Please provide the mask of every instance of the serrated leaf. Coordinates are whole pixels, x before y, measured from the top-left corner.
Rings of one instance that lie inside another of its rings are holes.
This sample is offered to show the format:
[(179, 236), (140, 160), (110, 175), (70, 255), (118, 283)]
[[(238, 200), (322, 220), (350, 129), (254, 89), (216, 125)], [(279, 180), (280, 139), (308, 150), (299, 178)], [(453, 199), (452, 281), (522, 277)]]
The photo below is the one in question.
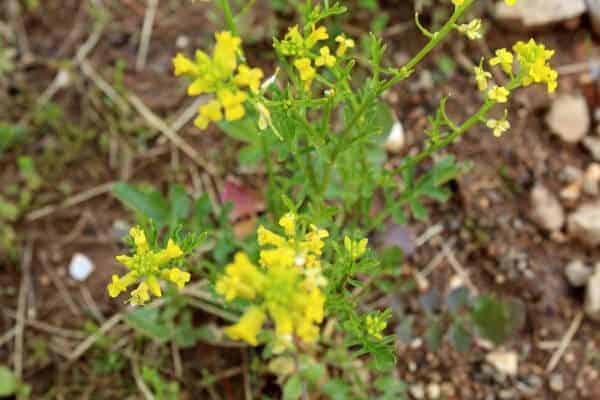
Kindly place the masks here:
[(143, 334), (151, 337), (161, 342), (168, 341), (171, 337), (171, 330), (164, 322), (160, 321), (160, 314), (158, 309), (154, 308), (140, 308), (126, 315), (125, 319), (126, 323), (139, 332)]
[(169, 208), (167, 203), (159, 192), (152, 190), (142, 191), (134, 186), (124, 183), (118, 183), (113, 186), (112, 191), (115, 196), (127, 207), (147, 218), (153, 220), (159, 228), (163, 226), (168, 222), (169, 214)]

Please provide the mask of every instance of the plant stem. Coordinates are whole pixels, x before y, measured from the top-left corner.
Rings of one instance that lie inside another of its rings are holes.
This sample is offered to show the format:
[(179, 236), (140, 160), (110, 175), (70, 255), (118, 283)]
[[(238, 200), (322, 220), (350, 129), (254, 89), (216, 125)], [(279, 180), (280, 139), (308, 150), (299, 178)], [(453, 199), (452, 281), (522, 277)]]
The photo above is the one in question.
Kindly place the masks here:
[(237, 36), (237, 29), (234, 16), (233, 15), (231, 7), (228, 0), (219, 0), (220, 5), (223, 10), (223, 12), (226, 24), (228, 28), (232, 33), (233, 35)]

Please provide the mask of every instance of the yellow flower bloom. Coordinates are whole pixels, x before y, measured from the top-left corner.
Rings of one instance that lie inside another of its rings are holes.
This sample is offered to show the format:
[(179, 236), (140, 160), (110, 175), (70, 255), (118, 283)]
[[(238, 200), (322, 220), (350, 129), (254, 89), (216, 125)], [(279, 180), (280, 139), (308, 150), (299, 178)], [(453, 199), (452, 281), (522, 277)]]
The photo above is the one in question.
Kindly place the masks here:
[(320, 50), (320, 56), (318, 56), (315, 60), (315, 64), (318, 66), (325, 66), (330, 67), (330, 68), (334, 66), (336, 62), (336, 58), (332, 55), (331, 55), (329, 47), (325, 46), (323, 46)]
[(189, 272), (183, 271), (178, 268), (171, 268), (162, 272), (163, 279), (170, 281), (176, 285), (181, 290), (185, 285), (185, 284), (189, 282), (191, 278), (191, 274)]
[(229, 121), (240, 120), (245, 114), (245, 110), (243, 104), (247, 99), (247, 93), (242, 91), (233, 92), (227, 89), (222, 90), (218, 91), (217, 96), (221, 104), (225, 110), (225, 119)]
[(509, 129), (511, 125), (509, 121), (505, 119), (499, 120), (493, 119), (489, 119), (486, 123), (487, 127), (493, 130), (493, 134), (497, 137), (501, 137), (503, 133)]
[(319, 41), (325, 40), (329, 38), (329, 36), (326, 28), (324, 27), (320, 27), (316, 29), (313, 25), (312, 30), (305, 42), (307, 50), (308, 49), (310, 49)]
[(512, 47), (517, 56), (518, 61), (524, 74), (521, 82), (524, 86), (528, 86), (534, 83), (547, 83), (548, 92), (554, 92), (557, 86), (558, 72), (551, 68), (548, 62), (554, 55), (554, 50), (549, 50), (542, 44), (537, 44), (533, 38), (528, 42), (518, 42)]
[[(130, 235), (134, 243), (135, 252), (133, 256), (121, 255), (116, 257), (117, 261), (122, 263), (131, 271), (121, 277), (113, 275), (111, 281), (107, 287), (109, 296), (114, 298), (126, 291), (128, 287), (139, 281), (141, 282), (136, 289), (131, 292), (131, 303), (137, 305), (142, 305), (150, 299), (150, 295), (160, 297), (162, 292), (158, 278), (165, 275), (166, 269), (171, 262), (183, 256), (184, 254), (181, 248), (171, 239), (169, 239), (166, 248), (159, 250), (151, 250), (144, 231), (137, 227), (130, 229)], [(189, 273), (180, 271), (183, 275), (187, 276), (185, 282), (189, 281)], [(183, 284), (178, 284), (179, 288), (183, 287)], [(177, 270), (176, 267), (170, 270)], [(172, 279), (168, 279), (176, 283)]]
[(223, 79), (232, 75), (237, 65), (237, 56), (240, 50), (241, 39), (232, 35), (232, 33), (228, 31), (224, 31), (215, 34), (216, 43), (213, 54), (213, 59), (218, 72)]
[(149, 288), (148, 284), (144, 281), (139, 284), (137, 288), (131, 292), (131, 296), (130, 300), (132, 305), (142, 305), (146, 303), (150, 299)]
[(505, 88), (501, 86), (496, 86), (489, 90), (488, 94), (488, 98), (498, 103), (505, 103), (508, 101), (509, 91)]
[(321, 255), (324, 244), (323, 239), (328, 237), (329, 235), (328, 231), (323, 229), (319, 229), (314, 225), (310, 225), (311, 231), (305, 235), (305, 240), (299, 243), (299, 248), (306, 251), (311, 252), (317, 255)]
[(334, 40), (338, 43), (338, 47), (336, 51), (336, 55), (339, 57), (344, 56), (347, 51), (347, 49), (355, 47), (355, 43), (353, 39), (347, 38), (343, 35), (338, 35)]
[(510, 6), (512, 6), (517, 3), (515, 2), (518, 0), (505, 0), (505, 3)]
[(115, 298), (119, 296), (122, 292), (126, 291), (128, 287), (134, 284), (137, 280), (137, 272), (130, 272), (123, 276), (122, 278), (117, 275), (112, 275), (111, 282), (107, 287), (108, 293), (111, 298)]
[(287, 246), (283, 247), (279, 247), (272, 249), (267, 249), (261, 250), (260, 255), (260, 264), (266, 268), (283, 267), (290, 268), (295, 265), (297, 255), (295, 250), (290, 247)]
[(212, 100), (207, 103), (199, 107), (199, 114), (194, 123), (197, 127), (203, 130), (207, 128), (210, 122), (217, 122), (223, 120), (223, 115), (221, 109), (221, 103), (216, 100)]
[(253, 93), (258, 93), (260, 85), (261, 80), (264, 75), (261, 69), (257, 68), (250, 68), (246, 65), (240, 65), (238, 69), (238, 73), (234, 79), (234, 83), (240, 87), (249, 87)]
[(285, 232), (288, 237), (295, 237), (296, 233), (296, 220), (297, 216), (293, 213), (289, 212), (280, 218), (279, 223), (280, 226), (283, 227)]
[(235, 324), (224, 329), (224, 331), (232, 340), (242, 340), (254, 346), (258, 345), (257, 335), (259, 333), (266, 318), (266, 315), (262, 308), (255, 306), (251, 306), (246, 311), (239, 321)]
[(501, 65), (504, 72), (508, 74), (512, 74), (512, 71), (514, 59), (513, 54), (504, 48), (496, 50), (496, 56), (489, 60), (491, 66)]
[(174, 74), (177, 76), (188, 75), (192, 75), (198, 73), (198, 66), (191, 60), (179, 52), (173, 60), (174, 70)]
[(265, 279), (263, 273), (255, 266), (250, 261), (246, 254), (239, 252), (234, 256), (234, 262), (226, 266), (224, 275), (220, 277), (216, 284), (216, 292), (224, 296), (227, 301), (231, 301), (237, 298), (241, 298), (250, 300), (254, 298), (256, 294), (262, 287)]
[(287, 241), (281, 236), (276, 234), (268, 229), (267, 229), (262, 225), (260, 225), (257, 231), (258, 243), (260, 246), (271, 245), (278, 247), (286, 245)]
[(301, 58), (294, 61), (294, 65), (298, 70), (300, 74), (300, 79), (305, 82), (310, 82), (314, 79), (316, 75), (316, 70), (312, 67), (310, 58)]
[(268, 128), (266, 127), (272, 126), (272, 122), (271, 115), (269, 110), (264, 104), (260, 103), (256, 103), (255, 106), (259, 114), (258, 126), (260, 130), (264, 130)]
[(482, 32), (482, 21), (479, 19), (475, 19), (467, 24), (462, 24), (457, 27), (458, 31), (466, 35), (470, 40), (474, 40), (481, 39), (483, 35)]
[(304, 39), (301, 34), (297, 25), (289, 28), (282, 42), (280, 48), (283, 55), (290, 56), (296, 56), (305, 54), (304, 43)]
[(484, 69), (481, 63), (479, 66), (474, 68), (475, 74), (475, 79), (477, 83), (478, 89), (481, 91), (485, 91), (488, 87), (488, 79), (492, 77), (491, 73), (484, 70)]

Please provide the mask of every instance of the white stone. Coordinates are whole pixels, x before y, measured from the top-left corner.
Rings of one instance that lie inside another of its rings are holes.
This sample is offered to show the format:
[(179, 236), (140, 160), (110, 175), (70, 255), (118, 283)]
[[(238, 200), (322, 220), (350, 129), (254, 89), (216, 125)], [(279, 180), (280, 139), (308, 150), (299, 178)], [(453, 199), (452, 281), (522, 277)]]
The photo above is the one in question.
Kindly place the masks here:
[(441, 394), (441, 390), (440, 386), (436, 383), (430, 383), (427, 387), (427, 394), (429, 399), (432, 400), (436, 400), (440, 398)]
[(580, 260), (573, 260), (566, 266), (565, 270), (565, 274), (570, 284), (575, 287), (580, 287), (585, 285), (593, 273), (593, 271), (590, 267), (586, 265)]
[(403, 148), (405, 144), (405, 134), (403, 126), (399, 121), (395, 121), (391, 129), (386, 141), (385, 145), (385, 149), (389, 152), (395, 154), (399, 153)]
[(503, 22), (518, 21), (525, 27), (538, 27), (552, 24), (571, 19), (582, 15), (586, 10), (585, 0), (522, 0), (517, 2), (513, 7), (509, 6), (503, 1), (497, 1), (494, 13), (497, 19)]
[(559, 96), (554, 100), (550, 110), (546, 117), (546, 121), (552, 132), (559, 136), (564, 141), (570, 143), (576, 143), (582, 140), (590, 130), (591, 120), (590, 114), (586, 100), (583, 96), (579, 95), (564, 94)]
[(597, 268), (595, 273), (591, 277), (588, 281), (586, 291), (585, 307), (585, 311), (588, 317), (596, 321), (600, 321), (600, 270)]
[(77, 281), (85, 281), (90, 275), (94, 269), (94, 265), (91, 259), (85, 255), (80, 253), (75, 253), (72, 258), (71, 262), (69, 266), (69, 273), (72, 278)]
[(595, 161), (600, 161), (600, 138), (598, 138), (589, 136), (584, 138), (583, 138), (582, 142), (584, 146), (588, 151)]
[(516, 352), (512, 351), (497, 350), (488, 354), (486, 357), (486, 361), (491, 365), (499, 372), (505, 375), (510, 376), (516, 376), (518, 369), (518, 355)]
[(425, 389), (423, 384), (419, 383), (417, 384), (411, 385), (409, 389), (411, 395), (417, 400), (422, 399), (425, 397)]
[(543, 228), (550, 231), (556, 231), (561, 229), (565, 221), (565, 216), (562, 206), (556, 197), (546, 188), (540, 184), (537, 184), (533, 189), (530, 196), (531, 200), (532, 214), (533, 219)]
[(595, 246), (600, 244), (600, 202), (595, 202), (582, 205), (568, 217), (568, 229), (570, 234), (591, 246)]

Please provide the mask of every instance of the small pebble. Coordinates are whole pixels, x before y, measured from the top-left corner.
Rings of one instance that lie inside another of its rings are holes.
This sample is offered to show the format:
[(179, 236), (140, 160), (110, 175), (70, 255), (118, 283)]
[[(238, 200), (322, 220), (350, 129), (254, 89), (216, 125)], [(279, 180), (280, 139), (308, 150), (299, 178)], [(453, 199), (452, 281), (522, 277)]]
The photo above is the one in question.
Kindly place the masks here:
[(564, 380), (562, 375), (560, 374), (553, 374), (552, 376), (551, 374), (549, 381), (549, 385), (550, 389), (554, 392), (562, 392), (564, 389)]
[(72, 278), (77, 281), (83, 282), (87, 279), (94, 269), (94, 265), (90, 258), (85, 255), (80, 253), (76, 253), (73, 257), (69, 266), (69, 273)]

